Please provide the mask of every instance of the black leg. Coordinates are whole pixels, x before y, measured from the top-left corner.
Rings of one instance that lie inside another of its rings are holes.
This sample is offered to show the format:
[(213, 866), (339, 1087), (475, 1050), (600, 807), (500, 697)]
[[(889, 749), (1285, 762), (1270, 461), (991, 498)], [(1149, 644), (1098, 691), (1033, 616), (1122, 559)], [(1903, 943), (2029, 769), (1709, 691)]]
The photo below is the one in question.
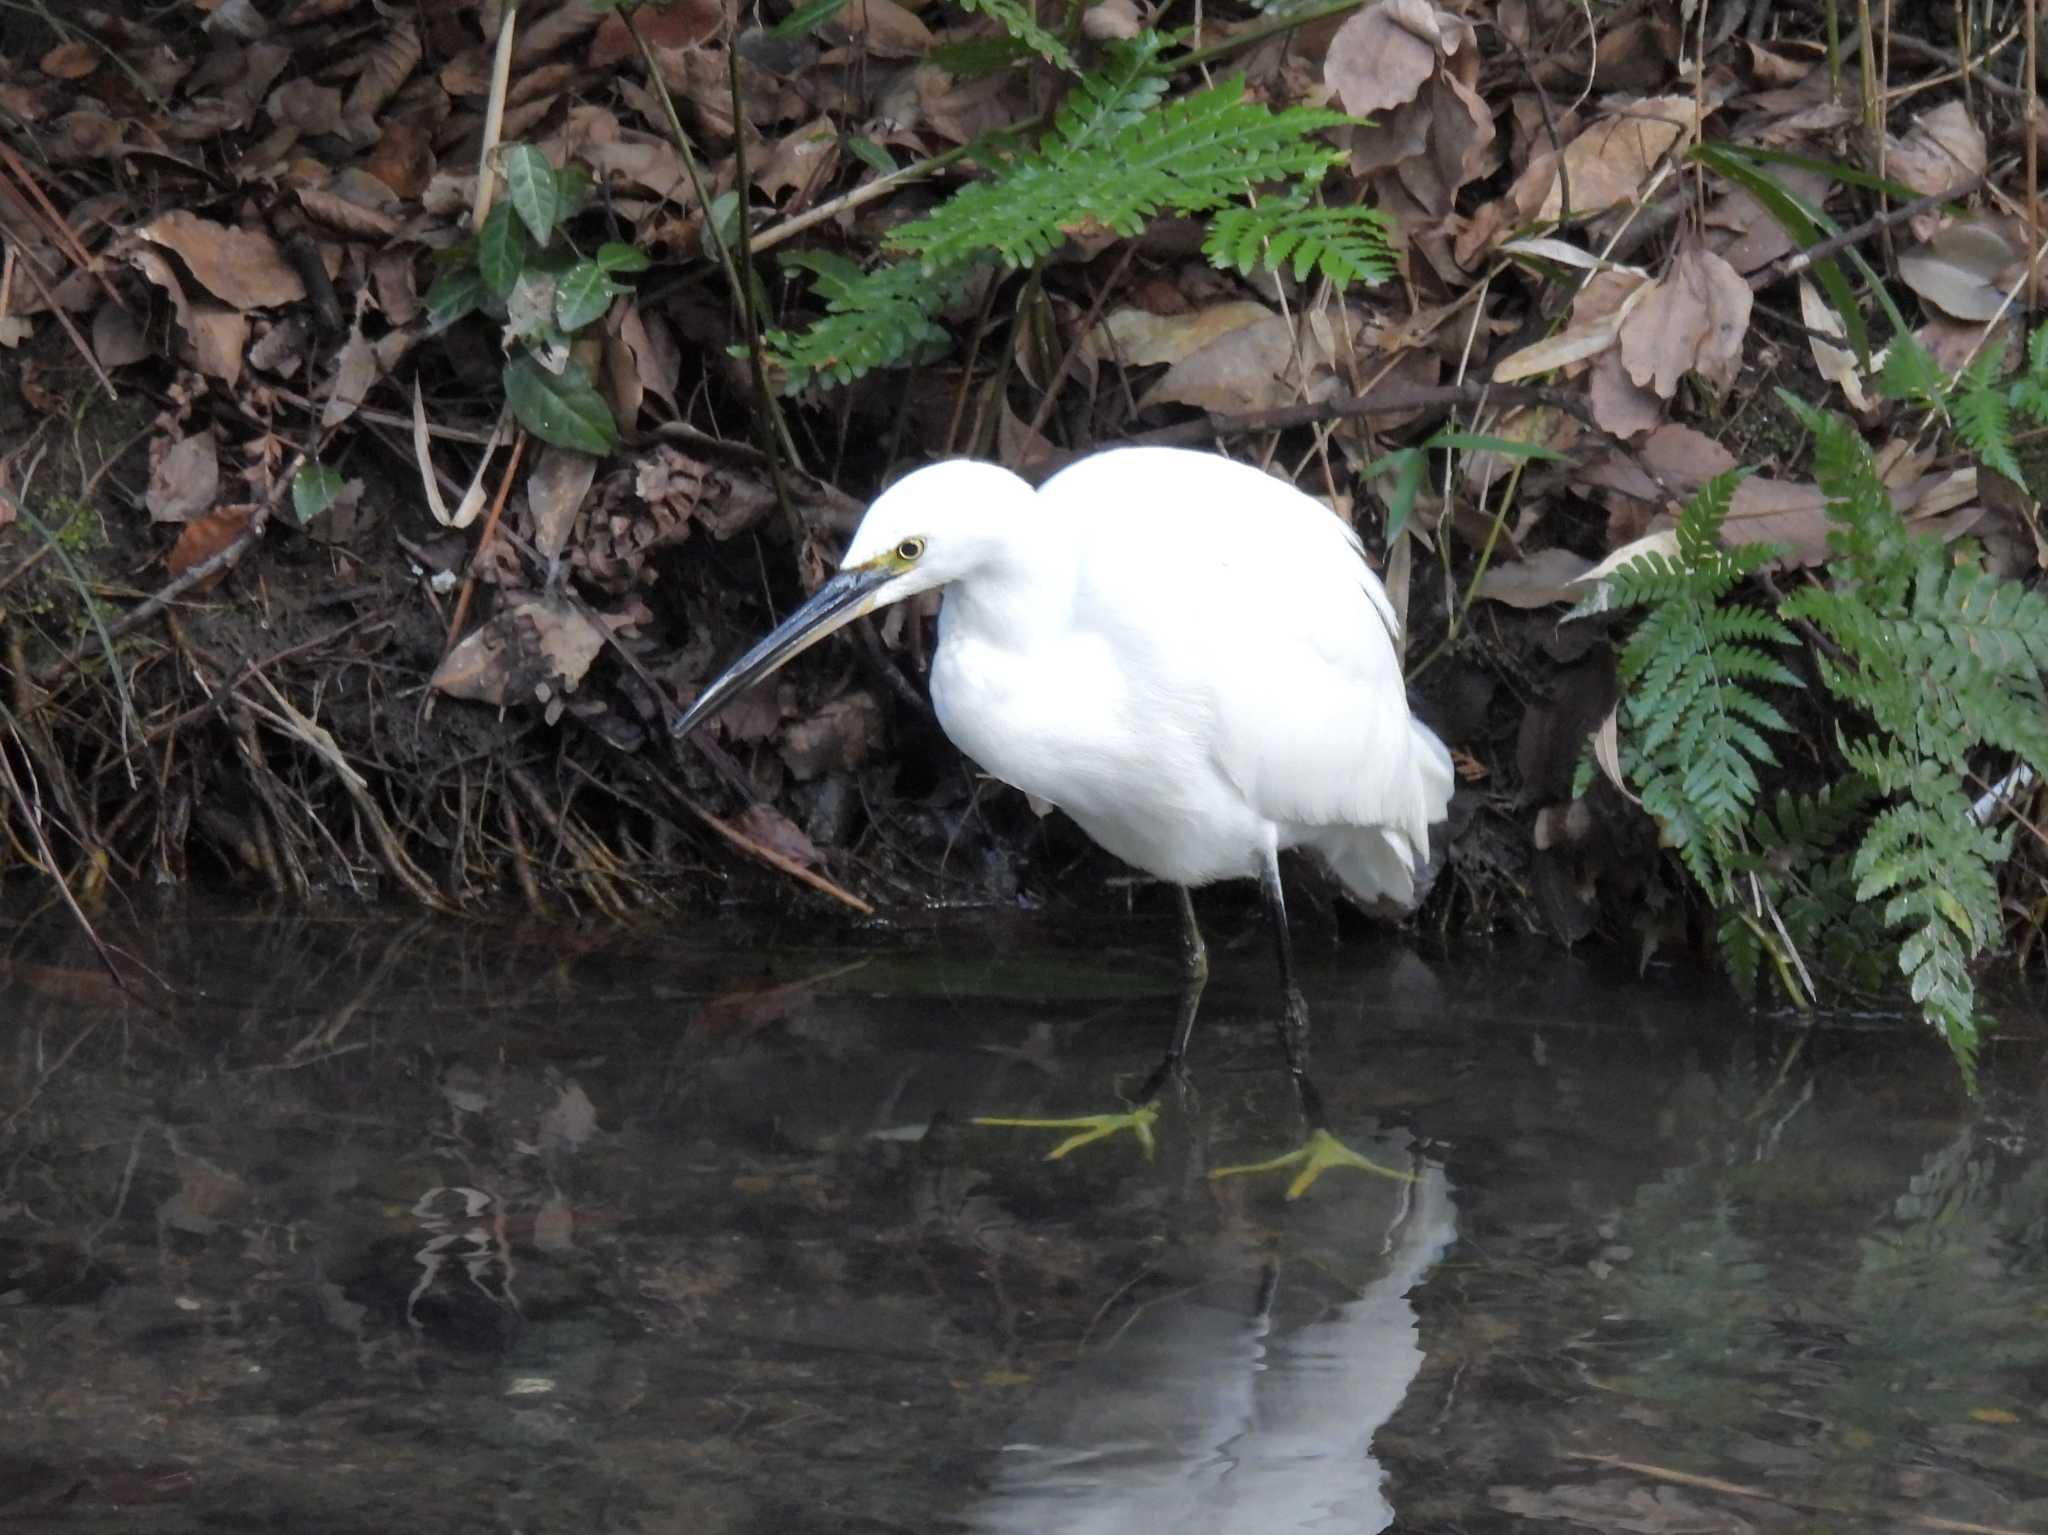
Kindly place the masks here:
[(1276, 946), (1285, 1005), (1278, 1027), (1282, 1049), (1307, 1128), (1312, 1133), (1324, 1129), (1324, 1113), (1320, 1096), (1307, 1074), (1309, 1034), (1307, 1006), (1297, 983), (1277, 852), (1267, 850), (1261, 870), (1261, 894)]
[(1186, 886), (1176, 886), (1183, 925), (1184, 957), (1184, 983), (1173, 1031), (1164, 1057), (1137, 1092), (1136, 1102), (1149, 1103), (1162, 1087), (1177, 1071), (1185, 1056), (1209, 971), (1207, 949), (1194, 913), (1190, 894)]

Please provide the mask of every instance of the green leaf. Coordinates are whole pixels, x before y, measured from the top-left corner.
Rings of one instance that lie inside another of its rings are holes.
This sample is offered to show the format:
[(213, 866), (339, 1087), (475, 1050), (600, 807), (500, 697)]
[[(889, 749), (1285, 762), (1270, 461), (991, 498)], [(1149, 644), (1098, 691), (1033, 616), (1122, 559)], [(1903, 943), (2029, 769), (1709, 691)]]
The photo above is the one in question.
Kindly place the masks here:
[(530, 145), (512, 144), (502, 147), (500, 164), (506, 181), (508, 200), (537, 245), (546, 245), (564, 210), (555, 170), (543, 152)]
[(598, 247), (593, 259), (600, 268), (607, 273), (637, 273), (647, 270), (651, 264), (650, 259), (645, 252), (634, 246), (617, 242), (608, 242)]
[(555, 319), (564, 332), (573, 332), (604, 314), (615, 296), (629, 290), (612, 281), (606, 270), (595, 259), (576, 262), (555, 287)]
[(294, 511), (301, 526), (307, 524), (333, 504), (344, 488), (344, 478), (338, 471), (313, 460), (308, 460), (293, 478), (291, 489)]
[(438, 333), (478, 308), (483, 296), (483, 283), (475, 266), (465, 266), (445, 273), (432, 284), (424, 300), (429, 326), (429, 334)]
[(769, 30), (769, 36), (782, 41), (806, 36), (844, 9), (849, 0), (808, 0), (780, 23)]
[(1330, 207), (1314, 205), (1303, 195), (1264, 197), (1257, 206), (1241, 205), (1224, 208), (1215, 215), (1203, 248), (1212, 264), (1249, 274), (1256, 270), (1280, 270), (1291, 266), (1296, 281), (1303, 281), (1313, 271), (1337, 285), (1382, 283), (1394, 274), (1391, 224), (1378, 210), (1358, 205)]
[(618, 431), (610, 410), (585, 369), (571, 362), (559, 376), (549, 372), (523, 353), (507, 361), (502, 374), (506, 400), (518, 422), (535, 437), (551, 445), (603, 457), (617, 447)]
[(894, 173), (897, 168), (895, 161), (886, 148), (875, 141), (864, 136), (855, 135), (846, 140), (846, 147), (854, 156), (873, 169), (885, 175)]
[(507, 204), (500, 202), (488, 215), (477, 239), (477, 270), (486, 289), (501, 301), (509, 296), (528, 262), (530, 246), (526, 230)]

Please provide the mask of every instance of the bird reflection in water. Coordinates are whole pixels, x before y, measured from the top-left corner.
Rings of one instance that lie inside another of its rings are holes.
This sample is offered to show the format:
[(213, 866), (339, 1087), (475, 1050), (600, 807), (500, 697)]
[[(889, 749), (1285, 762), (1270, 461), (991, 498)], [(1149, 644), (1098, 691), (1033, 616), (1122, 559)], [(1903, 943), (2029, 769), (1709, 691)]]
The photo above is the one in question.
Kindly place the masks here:
[[(1413, 1180), (1350, 1180), (1341, 1199), (1291, 1209), (1284, 1238), (1294, 1256), (1253, 1258), (1221, 1239), (1200, 1261), (1210, 1270), (1177, 1291), (1137, 1307), (1102, 1347), (1091, 1350), (1045, 1391), (1045, 1405), (1021, 1422), (1001, 1455), (988, 1495), (962, 1518), (983, 1535), (1122, 1535), (1143, 1530), (1181, 1535), (1272, 1535), (1331, 1530), (1370, 1535), (1394, 1522), (1372, 1438), (1397, 1409), (1425, 1359), (1410, 1296), (1456, 1236), (1456, 1210), (1444, 1170), (1390, 1142), (1375, 1154), (1409, 1170)], [(1348, 1269), (1374, 1262), (1378, 1273), (1346, 1298), (1330, 1301), (1327, 1280), (1333, 1265)]]

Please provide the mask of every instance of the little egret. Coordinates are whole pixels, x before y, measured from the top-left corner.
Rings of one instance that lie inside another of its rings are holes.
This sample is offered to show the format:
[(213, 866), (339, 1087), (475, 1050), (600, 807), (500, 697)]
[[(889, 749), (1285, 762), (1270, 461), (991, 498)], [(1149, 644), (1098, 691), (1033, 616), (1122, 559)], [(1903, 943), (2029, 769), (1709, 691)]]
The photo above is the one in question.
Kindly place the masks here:
[[(1290, 1197), (1332, 1164), (1365, 1165), (1330, 1135), (1306, 1067), (1307, 1014), (1294, 969), (1277, 854), (1292, 847), (1313, 850), (1358, 898), (1412, 904), (1432, 825), (1444, 819), (1454, 780), (1446, 747), (1410, 713), (1397, 652), (1398, 618), (1350, 528), (1309, 496), (1253, 467), (1201, 451), (1132, 447), (1099, 452), (1056, 474), (1037, 490), (997, 465), (958, 459), (912, 471), (870, 505), (835, 576), (712, 683), (671, 728), (679, 738), (748, 686), (854, 618), (925, 591), (944, 587), (929, 690), (947, 737), (990, 775), (1067, 813), (1101, 847), (1179, 890), (1189, 982), (1164, 1062), (1138, 1097), (1147, 1100), (1183, 1056), (1208, 964), (1187, 889), (1225, 878), (1258, 878), (1285, 991), (1279, 1033), (1310, 1137), (1301, 1150), (1258, 1167), (1300, 1166)], [(1053, 1154), (1125, 1128), (1150, 1145), (1151, 1103), (1132, 1113), (1043, 1123), (1080, 1131)]]

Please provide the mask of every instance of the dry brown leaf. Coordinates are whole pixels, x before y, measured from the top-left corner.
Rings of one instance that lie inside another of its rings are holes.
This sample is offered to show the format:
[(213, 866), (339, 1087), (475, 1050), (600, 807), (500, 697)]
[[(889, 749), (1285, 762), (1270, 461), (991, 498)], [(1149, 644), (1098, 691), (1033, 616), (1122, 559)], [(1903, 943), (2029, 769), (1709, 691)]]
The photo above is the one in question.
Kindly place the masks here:
[(266, 103), (266, 109), (274, 121), (307, 136), (340, 135), (342, 127), (342, 95), (338, 89), (321, 85), (309, 78), (302, 77), (285, 83), (272, 92)]
[(262, 231), (219, 224), (181, 209), (163, 214), (137, 231), (141, 238), (173, 250), (205, 289), (236, 309), (268, 308), (301, 301), (307, 296), (303, 281), (272, 237)]
[(1505, 383), (1572, 366), (1599, 356), (1617, 344), (1624, 322), (1653, 289), (1640, 278), (1620, 273), (1602, 273), (1581, 291), (1584, 298), (1605, 277), (1598, 291), (1600, 300), (1612, 293), (1619, 296), (1611, 308), (1593, 298), (1588, 298), (1589, 317), (1582, 322), (1575, 308), (1572, 325), (1556, 335), (1534, 342), (1496, 363), (1493, 373), (1494, 382)]
[(1337, 92), (1345, 111), (1362, 118), (1412, 101), (1436, 69), (1439, 52), (1449, 52), (1431, 0), (1380, 0), (1346, 21), (1331, 40), (1324, 64), (1324, 81)]
[(209, 300), (190, 300), (168, 260), (152, 246), (138, 245), (130, 249), (128, 258), (149, 280), (165, 290), (179, 322), (191, 344), (199, 371), (233, 385), (239, 378), (247, 347), (248, 321), (239, 311), (222, 307)]
[(1658, 280), (1622, 324), (1619, 339), (1622, 359), (1632, 380), (1670, 400), (1685, 372), (1696, 372), (1723, 395), (1733, 386), (1741, 364), (1741, 347), (1747, 331), (1754, 296), (1746, 283), (1725, 260), (1696, 243), (1685, 245), (1664, 277)]
[(321, 225), (357, 239), (383, 240), (395, 235), (400, 227), (398, 218), (327, 188), (299, 187), (296, 196), (307, 214)]
[[(1229, 415), (1326, 397), (1335, 391), (1334, 355), (1304, 328), (1298, 364), (1296, 352), (1296, 327), (1284, 316), (1271, 313), (1229, 332), (1174, 364), (1140, 402), (1146, 408), (1163, 403), (1179, 403)], [(1301, 364), (1307, 364), (1308, 376), (1303, 378)]]
[(348, 420), (357, 411), (380, 376), (377, 354), (358, 324), (353, 326), (335, 361), (332, 381), (322, 408), (321, 423), (323, 431), (328, 431)]
[(787, 192), (794, 193), (785, 211), (796, 211), (807, 204), (816, 190), (831, 178), (840, 161), (840, 132), (831, 117), (823, 116), (782, 136), (753, 170), (754, 186), (772, 202)]
[(417, 68), (424, 54), (416, 23), (402, 12), (395, 12), (376, 33), (373, 41), (361, 58), (361, 72), (343, 107), (343, 132), (354, 145), (375, 144), (381, 133), (376, 117)]
[(1845, 339), (1846, 333), (1841, 318), (1822, 296), (1811, 280), (1802, 275), (1798, 281), (1802, 318), (1808, 329), (1808, 343), (1817, 370), (1821, 376), (1841, 389), (1847, 402), (1854, 411), (1867, 411), (1870, 407), (1854, 353), (1843, 347), (1832, 346), (1820, 339), (1823, 334)]
[(2005, 291), (1999, 280), (2016, 253), (1997, 230), (1986, 221), (1957, 221), (1946, 226), (1928, 243), (1899, 254), (1897, 265), (1901, 279), (1920, 297), (1957, 320), (1988, 321), (2005, 306)]
[(364, 165), (365, 170), (389, 187), (395, 195), (408, 200), (417, 199), (425, 190), (432, 177), (434, 164), (430, 135), (419, 121), (407, 119), (387, 123)]
[(667, 323), (661, 316), (644, 313), (637, 304), (628, 302), (619, 313), (619, 336), (631, 351), (641, 387), (673, 407), (680, 381), (681, 352)]
[(574, 690), (603, 646), (605, 635), (567, 598), (549, 595), (515, 600), (455, 646), (434, 673), (430, 685), (447, 695), (502, 707), (514, 703), (559, 704), (562, 695)]
[(1273, 312), (1263, 304), (1248, 300), (1233, 300), (1175, 314), (1160, 314), (1133, 307), (1120, 308), (1107, 315), (1086, 341), (1088, 360), (1137, 367), (1176, 364), (1233, 331), (1270, 317)]
[(920, 57), (931, 49), (933, 38), (930, 28), (914, 13), (892, 0), (848, 0), (848, 4), (820, 27), (821, 35), (836, 43), (844, 43), (859, 39), (867, 51), (882, 57)]
[(1134, 0), (1098, 0), (1084, 11), (1082, 19), (1083, 35), (1094, 41), (1116, 41), (1134, 39), (1143, 30), (1144, 24)]
[(102, 367), (111, 370), (140, 361), (150, 355), (148, 344), (138, 320), (129, 310), (109, 299), (95, 309), (91, 338), (94, 354)]
[[(565, 1), (531, 19), (522, 15), (512, 58), (513, 68), (518, 71), (528, 70), (589, 33), (598, 26), (601, 18), (593, 8), (576, 0)], [(623, 23), (614, 15), (604, 19), (612, 20), (623, 34)]]
[(88, 39), (81, 38), (57, 45), (46, 52), (39, 61), (40, 71), (51, 78), (73, 81), (86, 78), (96, 71), (101, 61), (102, 55), (100, 47)]
[(746, 808), (735, 820), (736, 827), (750, 840), (804, 867), (814, 867), (822, 863), (822, 856), (812, 840), (779, 811), (764, 803), (758, 802)]
[(576, 153), (602, 183), (614, 177), (686, 204), (692, 201), (685, 168), (675, 148), (664, 142), (639, 135), (614, 141), (594, 141), (583, 144)]
[[(257, 508), (249, 503), (222, 507), (187, 522), (167, 559), (167, 569), (174, 578), (209, 560), (234, 543), (247, 528)], [(226, 567), (213, 573), (199, 584), (199, 590), (208, 589), (224, 576)]]
[(216, 445), (211, 432), (198, 432), (178, 438), (174, 443), (152, 443), (153, 466), (144, 502), (153, 521), (185, 523), (209, 510), (218, 498), (220, 479)]
[(1815, 66), (1812, 61), (1794, 59), (1768, 49), (1753, 41), (1746, 41), (1745, 46), (1748, 56), (1750, 74), (1759, 84), (1770, 87), (1794, 86), (1811, 74)]
[(551, 562), (559, 555), (595, 478), (598, 462), (593, 456), (549, 445), (542, 452), (527, 480), (526, 491), (532, 523), (531, 540), (542, 558)]
[[(669, 4), (643, 4), (634, 11), (635, 26), (651, 45), (664, 48), (692, 47), (714, 40), (722, 30), (728, 10), (721, 0), (675, 0)], [(609, 68), (637, 55), (637, 49), (619, 13), (604, 15), (591, 44), (586, 63), (595, 68)], [(584, 9), (581, 0), (568, 9)]]
[(1475, 590), (1476, 597), (1517, 608), (1531, 609), (1575, 600), (1584, 593), (1573, 584), (1593, 569), (1593, 561), (1562, 547), (1536, 551), (1521, 560), (1493, 565), (1488, 569)]
[(1920, 115), (1905, 136), (1888, 138), (1885, 171), (1922, 195), (1945, 195), (1965, 186), (1984, 174), (1987, 167), (1987, 146), (1984, 134), (1971, 120), (1966, 102), (1958, 98)]
[(1655, 429), (1663, 420), (1663, 404), (1653, 392), (1638, 385), (1629, 377), (1618, 351), (1610, 350), (1597, 359), (1587, 377), (1588, 404), (1595, 421), (1601, 428), (1617, 438), (1627, 439)]
[[(1660, 162), (1691, 137), (1695, 104), (1690, 96), (1664, 96), (1641, 99), (1611, 113), (1571, 140), (1563, 154), (1571, 201), (1570, 218), (1579, 219), (1640, 197)], [(1542, 221), (1558, 220), (1564, 212), (1555, 156), (1536, 159), (1517, 181), (1512, 195), (1524, 214)]]
[(862, 691), (826, 703), (812, 718), (791, 724), (782, 733), (777, 743), (779, 755), (797, 781), (808, 782), (828, 772), (850, 771), (861, 766), (880, 739), (881, 719), (879, 707), (872, 696)]

